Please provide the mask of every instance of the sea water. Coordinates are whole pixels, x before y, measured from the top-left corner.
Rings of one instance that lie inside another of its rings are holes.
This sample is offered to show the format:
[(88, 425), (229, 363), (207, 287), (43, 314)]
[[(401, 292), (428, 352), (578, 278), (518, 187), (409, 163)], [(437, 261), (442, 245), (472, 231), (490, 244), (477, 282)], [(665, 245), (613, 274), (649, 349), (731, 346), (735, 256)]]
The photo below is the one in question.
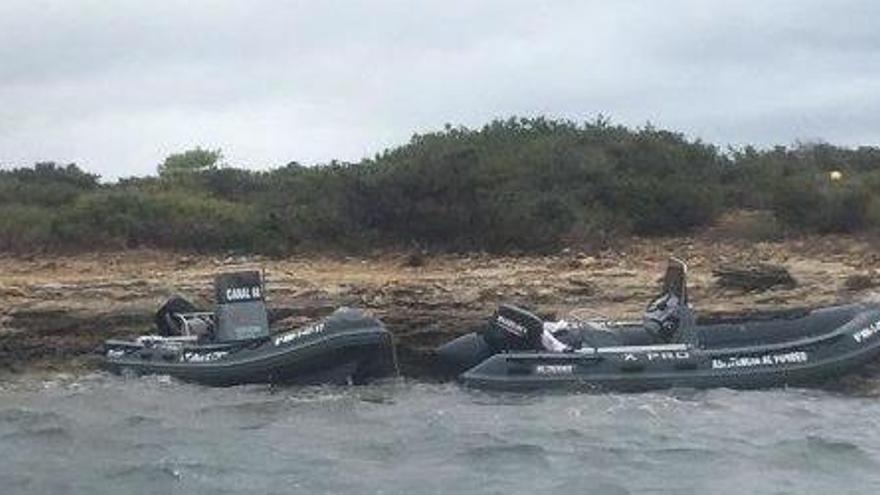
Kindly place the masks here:
[(467, 390), (453, 384), (433, 384), (399, 380), (361, 387), (274, 388), (266, 386), (210, 388), (159, 377), (127, 378), (98, 374), (78, 378), (24, 379), (0, 384), (0, 494), (242, 493), (365, 494), (480, 494), (773, 493), (880, 493), (880, 401), (875, 394), (803, 389), (780, 389), (764, 391), (681, 390), (636, 394), (503, 394)]

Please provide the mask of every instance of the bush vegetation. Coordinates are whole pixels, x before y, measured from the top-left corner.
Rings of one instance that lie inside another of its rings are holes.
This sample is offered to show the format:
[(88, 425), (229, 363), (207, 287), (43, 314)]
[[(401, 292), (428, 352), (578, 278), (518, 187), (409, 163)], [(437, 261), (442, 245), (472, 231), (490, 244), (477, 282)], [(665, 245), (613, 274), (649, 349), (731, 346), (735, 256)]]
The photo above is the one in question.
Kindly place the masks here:
[(619, 235), (675, 235), (707, 227), (726, 211), (755, 210), (770, 212), (773, 228), (790, 232), (853, 232), (880, 227), (880, 148), (849, 149), (819, 143), (760, 150), (749, 147), (729, 151), (652, 126), (636, 129), (613, 125), (602, 119), (582, 124), (537, 118), (498, 120), (478, 129), (448, 126), (441, 131), (415, 136), (408, 143), (359, 162), (305, 167), (295, 163), (263, 172), (222, 165), (221, 151), (195, 149), (172, 155), (157, 167), (157, 175), (105, 183), (74, 165), (39, 163), (32, 167), (0, 170), (0, 250), (10, 252), (153, 247), (200, 251), (229, 250), (282, 254), (297, 250), (332, 249), (350, 251), (376, 247), (418, 246), (442, 250), (540, 251), (572, 244), (602, 245)]

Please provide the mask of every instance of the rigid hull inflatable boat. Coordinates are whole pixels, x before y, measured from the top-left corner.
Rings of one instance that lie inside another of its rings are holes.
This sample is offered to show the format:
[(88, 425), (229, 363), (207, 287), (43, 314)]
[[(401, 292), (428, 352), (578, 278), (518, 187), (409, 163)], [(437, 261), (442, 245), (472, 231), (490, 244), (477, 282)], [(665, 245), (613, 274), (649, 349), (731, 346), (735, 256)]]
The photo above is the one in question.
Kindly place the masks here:
[(467, 385), (484, 388), (517, 390), (561, 387), (636, 391), (672, 387), (705, 388), (714, 387), (749, 388), (817, 384), (854, 370), (880, 356), (880, 306), (856, 304), (801, 311), (783, 311), (739, 318), (719, 318), (712, 321), (697, 321), (687, 302), (684, 264), (673, 259), (668, 269), (663, 294), (653, 301), (641, 323), (627, 323), (600, 321), (546, 323), (525, 310), (511, 306), (501, 306), (484, 331), (463, 336), (437, 349), (438, 359)]
[(104, 343), (104, 368), (119, 373), (150, 374), (167, 374), (180, 379), (212, 385), (231, 385), (247, 383), (311, 384), (332, 383), (362, 383), (373, 379), (398, 374), (391, 335), (379, 321), (355, 309), (341, 308), (319, 323), (270, 335), (262, 281), (259, 272), (239, 272), (218, 276), (215, 282), (217, 306), (214, 312), (197, 312), (189, 303), (179, 298), (172, 299), (158, 311), (156, 321), (160, 335), (146, 335), (131, 341), (109, 340)]

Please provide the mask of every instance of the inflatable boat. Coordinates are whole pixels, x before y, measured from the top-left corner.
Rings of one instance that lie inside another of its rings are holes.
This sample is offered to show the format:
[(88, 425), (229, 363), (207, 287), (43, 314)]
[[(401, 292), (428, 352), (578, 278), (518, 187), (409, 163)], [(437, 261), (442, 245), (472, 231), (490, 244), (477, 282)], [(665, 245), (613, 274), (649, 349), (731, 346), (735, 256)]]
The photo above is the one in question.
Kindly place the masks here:
[(305, 384), (357, 384), (398, 373), (392, 337), (381, 322), (356, 309), (341, 308), (322, 321), (305, 327), (270, 332), (261, 274), (256, 271), (222, 274), (214, 280), (217, 303), (214, 312), (200, 312), (182, 298), (173, 298), (160, 308), (156, 316), (157, 334), (141, 336), (133, 340), (107, 340), (103, 347), (103, 366), (110, 371), (126, 374), (164, 374), (188, 381), (221, 386), (249, 383)]
[(640, 322), (618, 322), (599, 319), (555, 322), (545, 322), (524, 309), (506, 305), (500, 307), (484, 330), (457, 338), (436, 350), (439, 361), (466, 385), (483, 388), (513, 390), (564, 388), (635, 391), (675, 387), (696, 388), (762, 388), (782, 386), (820, 384), (855, 370), (880, 356), (880, 306), (869, 304), (853, 304), (810, 310), (790, 310), (736, 317), (697, 320), (688, 302), (686, 283), (686, 266), (678, 260), (670, 260), (662, 294), (651, 303)]

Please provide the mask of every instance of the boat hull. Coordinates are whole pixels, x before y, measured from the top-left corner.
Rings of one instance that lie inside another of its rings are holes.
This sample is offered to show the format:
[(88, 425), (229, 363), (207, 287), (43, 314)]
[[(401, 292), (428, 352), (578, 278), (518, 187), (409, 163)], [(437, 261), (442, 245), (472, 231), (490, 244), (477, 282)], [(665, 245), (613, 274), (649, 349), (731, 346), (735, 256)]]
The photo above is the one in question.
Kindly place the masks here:
[(302, 329), (256, 341), (205, 345), (163, 345), (145, 346), (123, 341), (107, 341), (104, 348), (104, 368), (122, 374), (158, 374), (169, 375), (182, 380), (217, 386), (224, 386), (253, 383), (296, 384), (333, 384), (360, 383), (397, 374), (397, 365), (391, 333), (379, 324), (373, 326), (335, 330), (329, 329), (310, 334)]
[[(719, 336), (714, 346), (700, 347), (677, 344), (588, 347), (572, 353), (512, 352), (493, 354), (462, 373), (459, 379), (468, 386), (504, 390), (529, 390), (553, 388), (636, 391), (678, 387), (691, 388), (761, 388), (820, 384), (858, 369), (877, 358), (880, 353), (880, 309), (867, 306), (849, 306), (819, 310), (815, 314), (777, 324), (780, 329), (776, 336), (772, 331), (773, 321), (761, 323), (764, 333), (761, 341), (747, 344), (748, 328), (728, 327), (726, 331), (740, 331), (740, 336)], [(834, 321), (839, 325), (819, 331), (814, 326), (815, 321), (826, 322)], [(785, 340), (778, 338), (778, 333), (787, 332)], [(467, 355), (480, 355), (469, 347)], [(796, 333), (799, 324), (803, 326), (803, 332)], [(717, 345), (727, 341), (731, 345)], [(472, 340), (466, 344), (474, 347)]]

